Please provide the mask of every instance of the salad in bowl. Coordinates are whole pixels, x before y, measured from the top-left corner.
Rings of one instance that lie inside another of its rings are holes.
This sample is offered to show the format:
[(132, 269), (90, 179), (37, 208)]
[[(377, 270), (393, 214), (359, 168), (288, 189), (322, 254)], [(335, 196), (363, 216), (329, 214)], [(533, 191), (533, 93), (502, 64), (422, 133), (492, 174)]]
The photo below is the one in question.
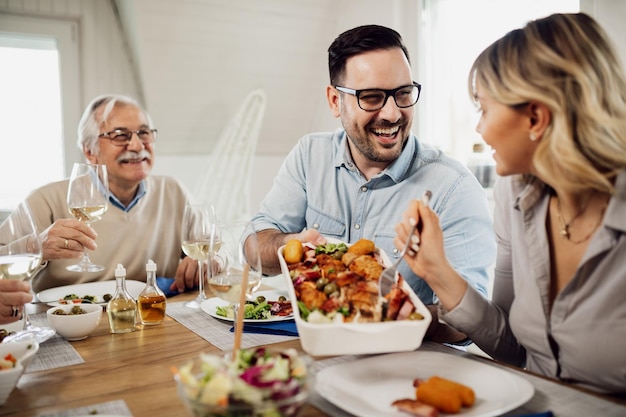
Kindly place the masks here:
[(287, 417), (295, 416), (307, 399), (312, 385), (312, 360), (308, 356), (298, 353), (295, 349), (273, 350), (261, 347), (239, 350), (234, 359), (231, 353), (219, 355), (213, 354), (201, 354), (198, 362), (191, 361), (174, 370), (178, 393), (191, 415), (196, 417), (221, 416), (278, 417), (282, 416)]

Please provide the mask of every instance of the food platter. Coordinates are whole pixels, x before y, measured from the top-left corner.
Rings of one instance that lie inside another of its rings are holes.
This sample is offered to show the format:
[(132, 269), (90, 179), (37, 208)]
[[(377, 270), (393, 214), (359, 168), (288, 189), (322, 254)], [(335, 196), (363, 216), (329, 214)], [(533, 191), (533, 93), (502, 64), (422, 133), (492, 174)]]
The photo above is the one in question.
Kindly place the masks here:
[[(201, 303), (201, 309), (214, 318), (225, 321), (233, 322), (233, 318), (229, 318), (224, 316), (218, 315), (216, 311), (218, 307), (224, 307), (230, 305), (230, 303), (217, 297), (213, 297)], [(260, 296), (264, 296), (269, 301), (277, 301), (281, 295), (289, 299), (288, 293), (285, 291), (269, 290), (267, 291), (258, 291), (253, 294), (253, 297)], [(293, 314), (286, 316), (273, 316), (270, 318), (261, 320), (253, 319), (244, 319), (243, 322), (248, 323), (264, 323), (282, 321), (293, 320)]]
[[(420, 346), (432, 319), (431, 313), (404, 280), (402, 288), (406, 293), (415, 307), (415, 311), (422, 315), (423, 320), (403, 320), (359, 323), (353, 322), (315, 323), (306, 320), (301, 316), (297, 303), (294, 303), (294, 317), (303, 350), (307, 353), (314, 356), (322, 356), (389, 353), (394, 352), (413, 351)], [(281, 246), (278, 250), (278, 255), (284, 281), (291, 300), (298, 300), (290, 273), (289, 267), (284, 257), (285, 246)], [(391, 264), (387, 254), (382, 249), (376, 248), (377, 253), (380, 257), (383, 265), (387, 266)], [(333, 244), (342, 242), (327, 236), (326, 241)]]
[(406, 413), (401, 412), (391, 405), (393, 401), (403, 398), (415, 398), (415, 390), (412, 383), (415, 378), (426, 379), (431, 376), (436, 375), (467, 385), (475, 391), (476, 403), (471, 407), (462, 409), (456, 416), (463, 417), (488, 417), (501, 415), (526, 403), (534, 395), (534, 387), (526, 380), (508, 371), (470, 359), (439, 352), (419, 351), (380, 355), (328, 367), (318, 372), (316, 376), (316, 388), (321, 396), (338, 407), (352, 414), (364, 417), (407, 417)]
[[(37, 293), (37, 300), (52, 306), (64, 305), (59, 301), (69, 294), (76, 294), (79, 298), (88, 295), (97, 297), (95, 304), (105, 305), (107, 303), (103, 298), (105, 294), (114, 295), (116, 287), (116, 280), (109, 280), (107, 281), (102, 281), (69, 285), (51, 288)], [(132, 297), (136, 299), (146, 286), (145, 282), (133, 280), (125, 280), (126, 288)]]

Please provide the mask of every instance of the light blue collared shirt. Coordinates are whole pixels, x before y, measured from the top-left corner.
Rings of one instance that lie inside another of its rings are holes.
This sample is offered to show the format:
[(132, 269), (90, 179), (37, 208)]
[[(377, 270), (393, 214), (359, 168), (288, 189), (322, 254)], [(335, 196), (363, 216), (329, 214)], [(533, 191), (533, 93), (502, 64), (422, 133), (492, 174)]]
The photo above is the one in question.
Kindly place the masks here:
[(138, 202), (146, 193), (146, 188), (145, 181), (140, 181), (139, 185), (135, 196), (128, 206), (124, 206), (118, 198), (111, 193), (109, 197), (110, 202), (117, 207), (126, 212), (129, 212)]
[[(421, 198), (426, 190), (432, 190), (431, 207), (438, 214), (443, 231), (446, 254), (452, 265), (473, 287), (486, 296), (488, 283), (488, 269), (495, 261), (495, 239), (485, 191), (466, 167), (437, 149), (418, 142), (412, 134), (399, 158), (386, 169), (368, 181), (355, 166), (347, 146), (347, 136), (342, 128), (334, 132), (316, 133), (303, 137), (285, 159), (270, 191), (263, 201), (259, 212), (253, 218), (257, 231), (273, 228), (286, 233), (293, 233), (310, 228), (316, 228), (322, 235), (353, 243), (362, 238), (371, 239), (394, 260), (400, 255), (394, 245), (395, 225), (400, 222), (410, 200)], [(432, 289), (402, 261), (398, 270), (425, 304), (432, 304), (436, 301)]]

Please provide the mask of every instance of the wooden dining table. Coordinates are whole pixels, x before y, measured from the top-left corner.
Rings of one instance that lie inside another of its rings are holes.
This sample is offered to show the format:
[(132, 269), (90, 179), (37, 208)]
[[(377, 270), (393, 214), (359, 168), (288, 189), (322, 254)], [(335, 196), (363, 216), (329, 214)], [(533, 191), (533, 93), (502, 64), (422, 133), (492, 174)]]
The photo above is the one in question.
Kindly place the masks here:
[[(34, 372), (25, 373), (6, 403), (0, 407), (0, 416), (39, 416), (116, 400), (123, 400), (134, 417), (185, 416), (186, 412), (177, 392), (172, 369), (198, 357), (201, 352), (222, 352), (220, 350), (172, 318), (167, 316), (162, 324), (140, 328), (129, 334), (110, 334), (106, 312), (97, 328), (87, 339), (71, 342), (72, 346), (85, 361), (80, 364)], [(308, 402), (299, 413), (298, 417), (325, 417), (333, 415)], [(276, 344), (271, 347), (302, 349), (298, 338)], [(167, 302), (191, 300), (196, 293), (180, 294)], [(626, 404), (607, 396), (606, 400), (616, 405), (618, 412), (622, 407), (626, 416)], [(46, 311), (47, 305), (29, 305), (30, 313)], [(444, 346), (452, 354), (472, 355), (453, 348)], [(556, 382), (547, 382), (551, 384), (562, 385), (573, 393), (578, 394), (577, 390)], [(487, 358), (475, 356), (475, 360), (490, 362)], [(558, 395), (544, 392), (540, 395)]]

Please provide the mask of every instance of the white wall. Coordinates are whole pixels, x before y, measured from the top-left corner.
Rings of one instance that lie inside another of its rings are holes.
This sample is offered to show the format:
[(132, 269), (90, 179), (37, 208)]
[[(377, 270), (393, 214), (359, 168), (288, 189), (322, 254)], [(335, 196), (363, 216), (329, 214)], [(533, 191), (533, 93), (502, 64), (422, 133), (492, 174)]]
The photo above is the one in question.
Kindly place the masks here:
[[(203, 155), (181, 156), (160, 155), (156, 158), (156, 162), (152, 172), (161, 175), (171, 175), (177, 178), (192, 192), (197, 180), (209, 158), (208, 154)], [(269, 190), (271, 186), (273, 179), (277, 173), (284, 156), (280, 155), (257, 155), (254, 162), (252, 177), (252, 181), (249, 212), (252, 213), (256, 212), (262, 199)], [(203, 196), (197, 196), (199, 199)]]
[[(107, 92), (119, 92), (146, 98), (145, 103), (160, 131), (155, 172), (177, 176), (191, 189), (214, 142), (247, 93), (253, 88), (262, 87), (268, 95), (267, 111), (255, 161), (252, 192), (252, 209), (256, 208), (263, 195), (269, 188), (280, 163), (299, 137), (312, 131), (333, 129), (339, 123), (330, 116), (324, 96), (324, 89), (327, 83), (326, 49), (337, 34), (358, 24), (377, 23), (396, 28), (405, 38), (414, 62), (414, 71), (418, 71), (417, 34), (419, 1), (410, 0), (119, 0), (0, 0), (0, 13), (41, 18), (68, 19), (77, 22), (80, 47), (80, 73), (76, 83), (82, 101), (81, 109), (96, 95)], [(582, 9), (596, 17), (613, 38), (626, 62), (625, 26), (626, 3), (619, 0), (581, 0)], [(115, 12), (117, 8), (121, 14), (118, 22)], [(67, 130), (73, 135), (73, 126)]]

